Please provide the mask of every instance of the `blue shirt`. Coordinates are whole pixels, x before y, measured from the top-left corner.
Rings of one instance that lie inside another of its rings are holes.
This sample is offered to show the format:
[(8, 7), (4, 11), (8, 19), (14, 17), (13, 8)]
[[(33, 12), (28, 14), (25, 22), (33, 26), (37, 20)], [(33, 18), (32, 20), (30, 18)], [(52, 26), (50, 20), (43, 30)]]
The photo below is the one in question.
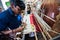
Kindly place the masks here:
[(21, 23), (21, 21), (22, 17), (19, 15), (15, 16), (13, 10), (12, 12), (11, 8), (10, 8), (5, 11), (1, 13), (0, 14), (0, 31), (3, 31), (9, 27), (10, 29), (14, 29), (18, 28)]

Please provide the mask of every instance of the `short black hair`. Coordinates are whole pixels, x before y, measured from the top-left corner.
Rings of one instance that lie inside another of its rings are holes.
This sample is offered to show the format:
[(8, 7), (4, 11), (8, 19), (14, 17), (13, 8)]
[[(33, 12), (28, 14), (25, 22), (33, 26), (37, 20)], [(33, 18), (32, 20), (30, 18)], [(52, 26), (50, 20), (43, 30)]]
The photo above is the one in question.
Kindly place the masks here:
[(10, 3), (12, 3), (16, 6), (18, 6), (22, 9), (20, 10), (25, 10), (25, 5), (23, 1), (21, 0), (10, 0)]

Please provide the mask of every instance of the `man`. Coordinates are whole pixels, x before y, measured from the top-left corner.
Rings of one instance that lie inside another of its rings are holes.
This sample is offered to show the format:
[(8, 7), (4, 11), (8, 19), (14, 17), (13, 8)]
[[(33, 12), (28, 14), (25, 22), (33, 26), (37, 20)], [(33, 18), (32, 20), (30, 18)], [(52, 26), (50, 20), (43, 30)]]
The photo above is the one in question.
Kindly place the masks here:
[[(23, 1), (19, 0), (11, 0), (11, 7), (9, 8), (5, 11), (0, 14), (0, 33), (2, 33), (6, 35), (11, 33), (15, 33), (23, 30), (24, 28), (24, 26), (27, 26), (24, 24), (22, 25), (25, 25), (22, 27), (19, 27), (21, 23), (20, 24), (21, 20), (21, 19), (18, 18), (20, 17), (21, 18), (22, 17), (18, 14), (22, 14), (20, 13), (23, 12), (25, 9), (25, 3), (24, 5)], [(10, 30), (8, 30), (9, 27)], [(15, 2), (12, 2), (13, 1)], [(1, 38), (1, 35), (0, 37)], [(3, 39), (0, 39), (1, 40)]]
[(30, 14), (31, 13), (31, 9), (30, 4), (27, 4), (27, 14)]
[(0, 14), (2, 11), (2, 7), (0, 7)]

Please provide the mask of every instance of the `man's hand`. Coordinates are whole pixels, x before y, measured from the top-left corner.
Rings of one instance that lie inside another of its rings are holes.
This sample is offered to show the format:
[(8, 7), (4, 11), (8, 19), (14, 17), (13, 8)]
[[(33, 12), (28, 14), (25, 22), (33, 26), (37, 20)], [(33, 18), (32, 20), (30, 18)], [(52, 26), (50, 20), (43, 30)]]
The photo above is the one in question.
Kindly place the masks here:
[(12, 30), (7, 30), (9, 31), (2, 31), (2, 33), (7, 34), (13, 33), (12, 32)]

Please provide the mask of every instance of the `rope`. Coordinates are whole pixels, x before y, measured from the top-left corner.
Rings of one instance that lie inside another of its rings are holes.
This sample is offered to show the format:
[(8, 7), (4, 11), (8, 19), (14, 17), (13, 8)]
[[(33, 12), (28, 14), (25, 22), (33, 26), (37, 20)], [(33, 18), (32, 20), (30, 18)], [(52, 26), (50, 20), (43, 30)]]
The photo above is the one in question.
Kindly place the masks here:
[[(46, 36), (45, 35), (39, 25), (38, 26), (40, 31), (41, 31), (42, 34), (45, 40), (47, 40)], [(38, 23), (35, 18), (36, 23), (39, 24)]]
[(49, 30), (52, 32), (58, 34), (60, 34), (60, 33), (57, 32), (53, 30)]
[(36, 31), (34, 32), (35, 36), (35, 39), (38, 40)]
[[(41, 26), (41, 27), (44, 31), (46, 35), (48, 35), (51, 40), (52, 38), (48, 32)], [(40, 22), (39, 24), (41, 24)]]
[(48, 16), (47, 17), (44, 13), (45, 18), (46, 17), (54, 22), (56, 22), (56, 21)]

